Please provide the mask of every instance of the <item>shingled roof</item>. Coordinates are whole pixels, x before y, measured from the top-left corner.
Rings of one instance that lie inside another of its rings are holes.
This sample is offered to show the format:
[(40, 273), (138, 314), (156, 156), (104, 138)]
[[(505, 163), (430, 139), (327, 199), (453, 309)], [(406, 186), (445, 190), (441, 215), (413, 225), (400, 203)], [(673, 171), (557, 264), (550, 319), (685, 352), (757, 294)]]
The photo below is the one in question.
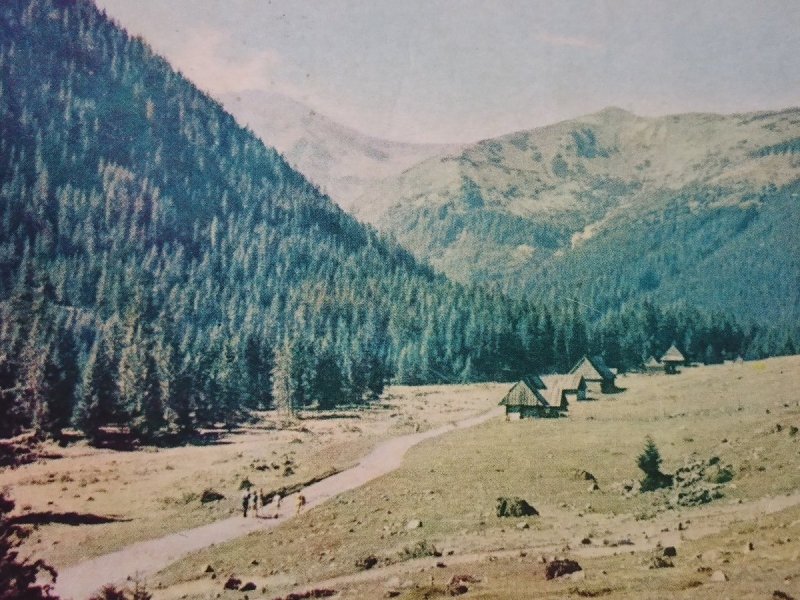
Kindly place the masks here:
[[(533, 384), (534, 380), (530, 378), (526, 378), (516, 383), (503, 398), (498, 405), (505, 406), (537, 406), (546, 407), (550, 405), (542, 393)], [(535, 378), (543, 387), (544, 385), (538, 377)]]
[(650, 356), (648, 360), (644, 363), (644, 367), (647, 368), (662, 368), (662, 366), (660, 362), (652, 356)]
[(671, 362), (684, 363), (686, 359), (683, 354), (679, 351), (674, 342), (661, 358), (661, 363), (667, 362)]
[(614, 382), (616, 376), (607, 366), (601, 356), (596, 356), (590, 357), (584, 356), (578, 362), (569, 372), (571, 374), (582, 374), (587, 381), (596, 380), (603, 380), (610, 383)]

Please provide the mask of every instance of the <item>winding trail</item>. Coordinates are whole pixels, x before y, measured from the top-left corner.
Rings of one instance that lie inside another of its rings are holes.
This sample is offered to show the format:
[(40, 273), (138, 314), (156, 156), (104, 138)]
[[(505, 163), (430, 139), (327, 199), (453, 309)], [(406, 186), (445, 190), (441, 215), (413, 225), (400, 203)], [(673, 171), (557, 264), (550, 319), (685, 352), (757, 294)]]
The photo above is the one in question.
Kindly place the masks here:
[[(64, 569), (59, 574), (55, 589), (63, 599), (83, 600), (105, 583), (121, 582), (137, 574), (144, 577), (154, 573), (184, 556), (212, 545), (226, 542), (256, 531), (275, 527), (293, 518), (296, 493), (284, 499), (284, 509), (277, 519), (247, 519), (237, 516), (163, 537), (136, 543), (115, 552), (94, 558)], [(342, 493), (359, 487), (370, 481), (399, 468), (407, 451), (419, 443), (457, 429), (472, 427), (501, 415), (503, 409), (495, 408), (485, 413), (420, 433), (409, 434), (384, 441), (377, 446), (356, 465), (309, 486), (302, 491), (310, 509)]]

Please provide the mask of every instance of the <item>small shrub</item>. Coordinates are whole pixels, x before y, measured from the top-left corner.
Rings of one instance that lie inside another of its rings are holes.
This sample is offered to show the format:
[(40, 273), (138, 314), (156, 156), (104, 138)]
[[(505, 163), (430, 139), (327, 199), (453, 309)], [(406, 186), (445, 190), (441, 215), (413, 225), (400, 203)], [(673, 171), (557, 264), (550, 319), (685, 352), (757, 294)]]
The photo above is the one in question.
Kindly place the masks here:
[(121, 588), (119, 588), (112, 584), (106, 584), (88, 599), (90, 600), (127, 600), (125, 590)]
[(730, 482), (734, 477), (734, 473), (732, 467), (729, 465), (720, 468), (707, 479), (712, 483), (721, 484)]
[(185, 505), (189, 504), (195, 501), (199, 498), (198, 494), (195, 492), (185, 492), (180, 496), (179, 502)]
[(438, 557), (442, 555), (442, 554), (436, 547), (425, 540), (421, 540), (411, 547), (406, 547), (400, 552), (401, 559), (408, 560), (433, 556)]
[(34, 600), (57, 598), (52, 593), (52, 585), (43, 581), (48, 578), (54, 582), (56, 578), (56, 571), (42, 560), (32, 560), (28, 558), (22, 558), (18, 549), (30, 530), (14, 523), (8, 516), (14, 510), (14, 501), (0, 490), (0, 598)]
[(355, 562), (355, 566), (362, 570), (368, 570), (375, 566), (378, 562), (378, 558), (371, 554)]
[(253, 483), (248, 479), (250, 478), (246, 478), (241, 481), (241, 482), (239, 486), (239, 490), (248, 490), (253, 487)]

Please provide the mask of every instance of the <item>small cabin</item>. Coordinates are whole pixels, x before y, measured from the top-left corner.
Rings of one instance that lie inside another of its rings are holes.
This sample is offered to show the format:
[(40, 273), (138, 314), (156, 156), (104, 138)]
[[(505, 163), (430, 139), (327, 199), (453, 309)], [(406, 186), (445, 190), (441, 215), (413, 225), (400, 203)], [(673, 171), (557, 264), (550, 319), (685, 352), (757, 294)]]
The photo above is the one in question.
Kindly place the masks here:
[(654, 374), (662, 372), (664, 370), (664, 366), (654, 357), (650, 356), (643, 366), (643, 371), (648, 374)]
[(588, 391), (598, 391), (604, 393), (612, 392), (616, 390), (615, 380), (616, 376), (608, 367), (601, 356), (588, 357), (584, 355), (569, 372), (570, 375), (580, 375), (584, 378)]
[(674, 342), (673, 343), (661, 358), (661, 362), (665, 373), (670, 374), (678, 374), (678, 367), (686, 364), (686, 359), (682, 353), (677, 348)]
[(539, 377), (522, 379), (513, 386), (499, 404), (505, 407), (506, 418), (514, 416), (518, 418), (554, 418), (559, 417), (561, 412), (566, 410), (566, 404), (562, 402), (560, 398), (555, 399), (553, 391), (548, 391)]

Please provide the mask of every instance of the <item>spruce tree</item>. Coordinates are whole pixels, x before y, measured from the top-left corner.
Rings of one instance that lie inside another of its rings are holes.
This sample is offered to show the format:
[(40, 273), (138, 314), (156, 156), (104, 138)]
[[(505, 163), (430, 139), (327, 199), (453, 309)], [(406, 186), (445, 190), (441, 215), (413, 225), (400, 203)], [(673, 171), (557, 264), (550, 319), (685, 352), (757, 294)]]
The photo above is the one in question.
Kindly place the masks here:
[(644, 476), (641, 482), (641, 491), (652, 491), (664, 487), (669, 487), (672, 483), (672, 477), (661, 472), (660, 468), (662, 461), (660, 454), (652, 438), (648, 436), (645, 442), (645, 447), (642, 453), (637, 458), (637, 466), (644, 472)]
[(84, 432), (88, 439), (94, 443), (98, 440), (101, 427), (112, 422), (122, 415), (119, 407), (117, 381), (117, 368), (112, 349), (106, 335), (102, 334), (94, 344), (84, 369), (81, 395), (75, 411), (74, 420), (75, 425)]

